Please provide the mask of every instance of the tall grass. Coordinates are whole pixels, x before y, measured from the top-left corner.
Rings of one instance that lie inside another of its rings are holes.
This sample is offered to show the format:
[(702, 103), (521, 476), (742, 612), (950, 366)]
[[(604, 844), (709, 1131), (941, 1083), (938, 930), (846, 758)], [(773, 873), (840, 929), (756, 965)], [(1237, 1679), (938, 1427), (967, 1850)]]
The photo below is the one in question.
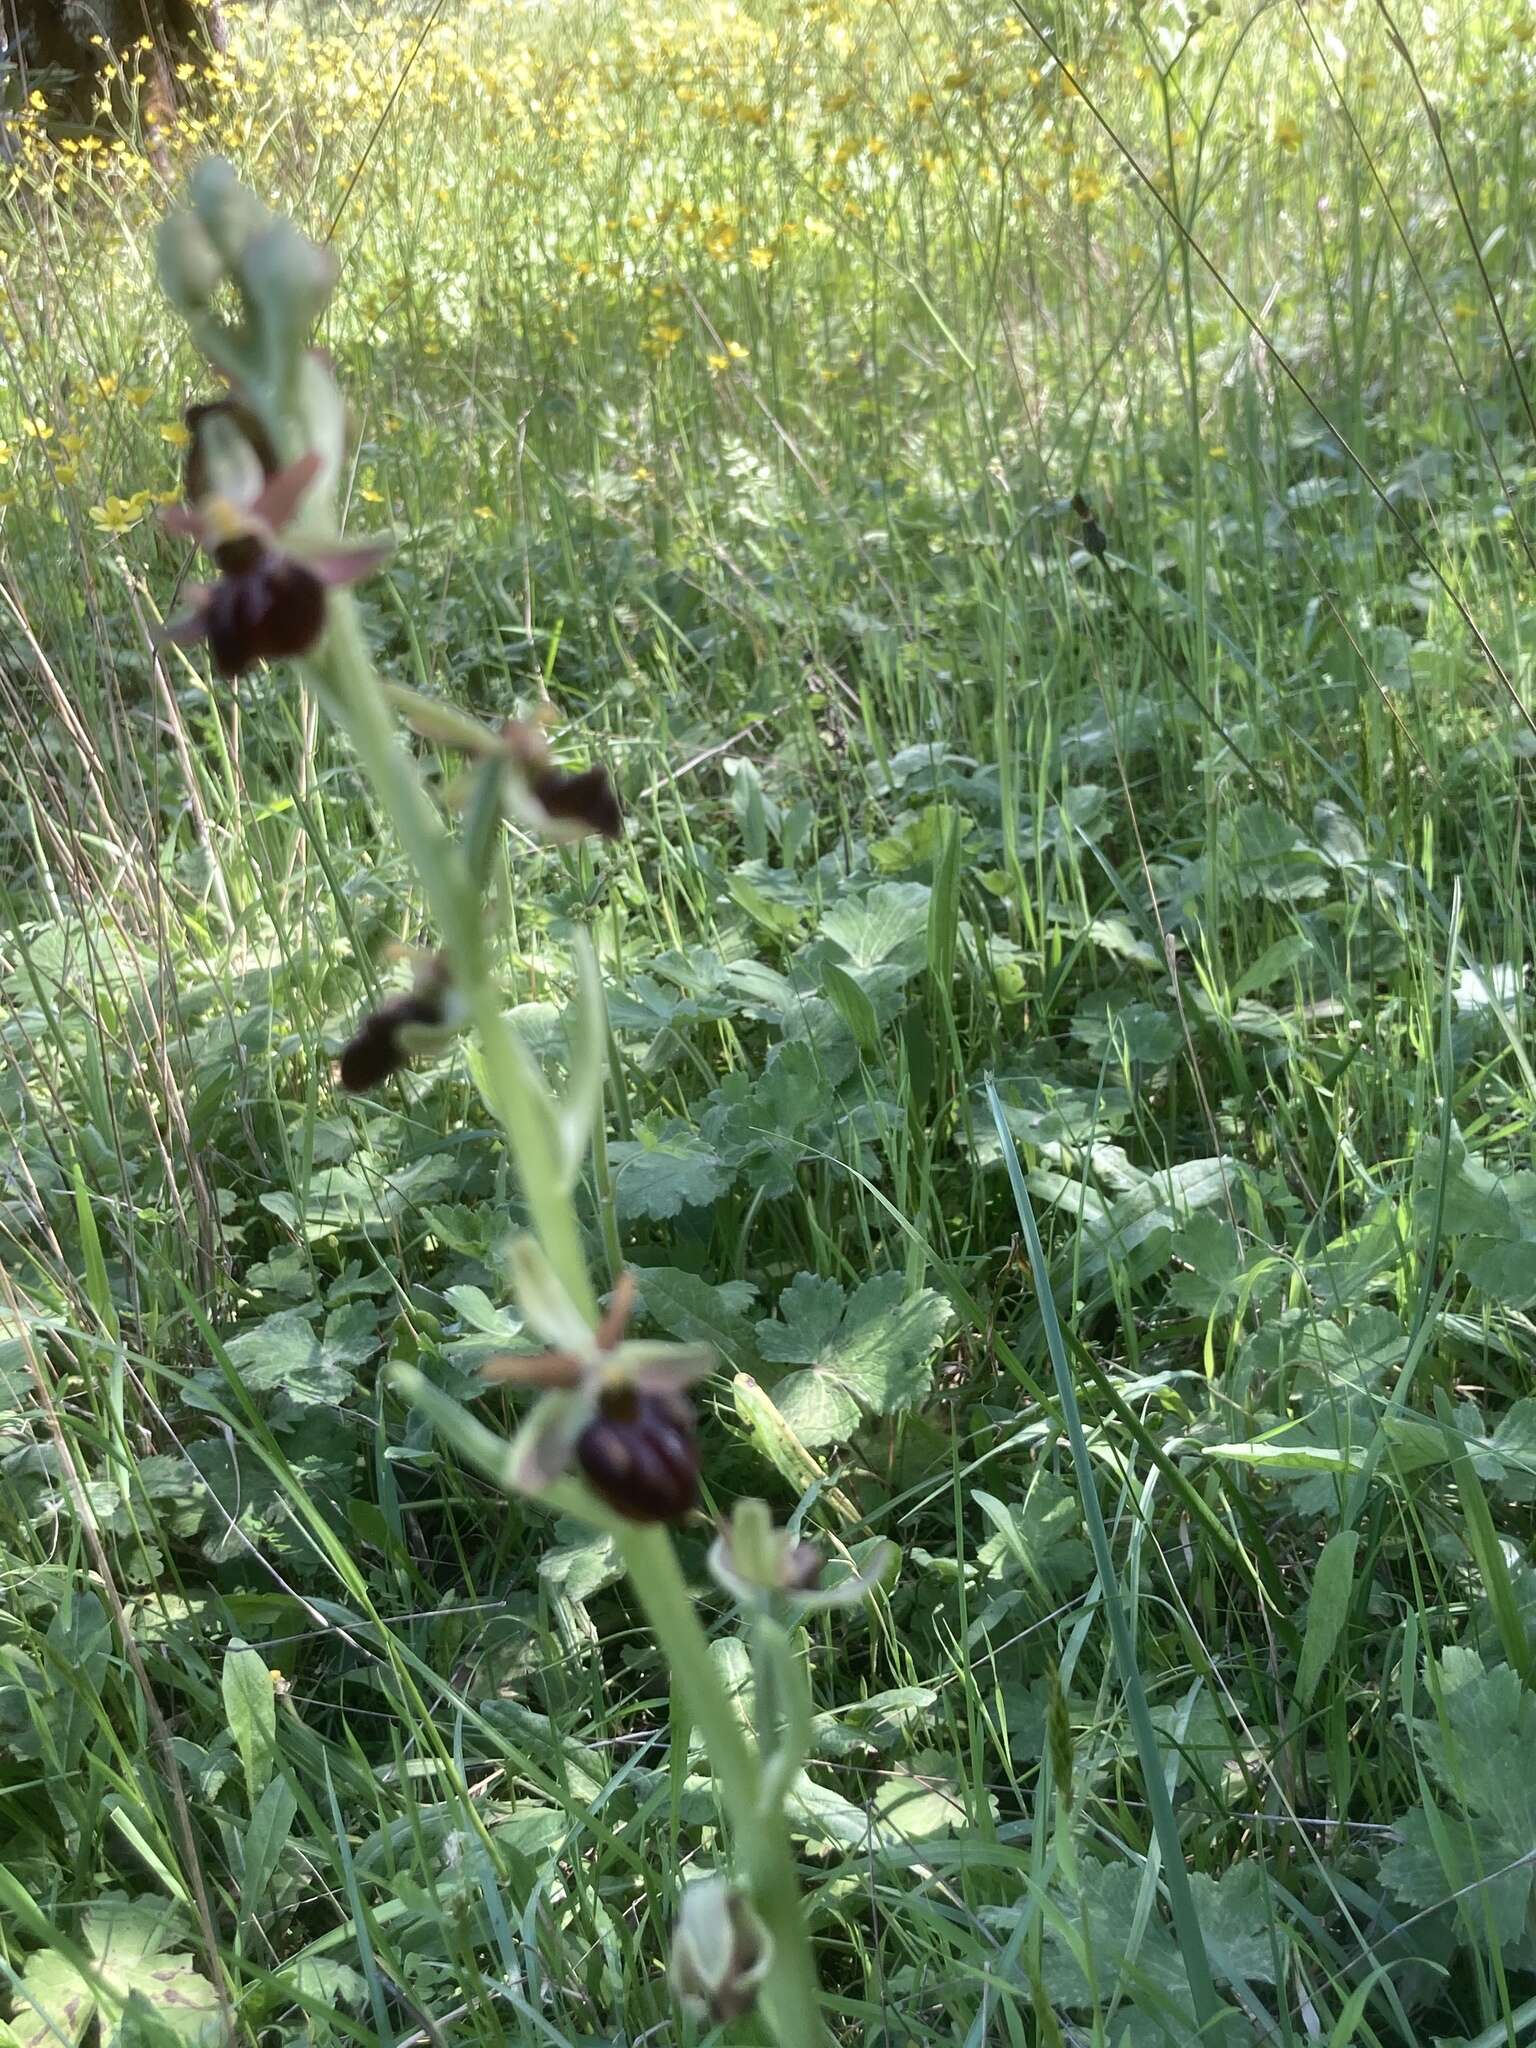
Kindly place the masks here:
[[(474, 1), (437, 10), (253, 9), (183, 123), (175, 171), (212, 146), (336, 243), (347, 283), (326, 338), (357, 401), (352, 514), (403, 541), (367, 604), (388, 672), (492, 715), (552, 700), (566, 745), (614, 765), (632, 827), (601, 859), (506, 843), (507, 997), (552, 1064), (573, 928), (593, 931), (614, 993), (608, 1182), (653, 1326), (720, 1346), (707, 1475), (716, 1505), (756, 1489), (836, 1535), (894, 1534), (908, 1555), (889, 1613), (816, 1643), (818, 1735), (800, 1837), (833, 2025), (864, 2043), (1194, 2039), (1152, 1807), (1104, 1610), (1123, 1597), (1217, 1993), (1236, 2039), (1515, 2042), (1530, 2033), (1531, 1306), (1536, 1297), (1526, 780), (1532, 747), (1528, 137), (1532, 22), (1488, 8), (1260, 7), (1248, 13), (923, 5), (517, 11)], [(227, 1996), (240, 2039), (411, 2043), (683, 2040), (662, 1976), (668, 1920), (707, 1813), (657, 1660), (602, 1548), (488, 1495), (435, 1451), (376, 1383), (391, 1354), (462, 1390), (478, 1350), (506, 1339), (507, 1174), (468, 1065), (448, 1059), (374, 1101), (337, 1096), (331, 1056), (423, 916), (346, 754), (280, 671), (228, 691), (153, 640), (186, 565), (155, 525), (193, 372), (157, 309), (148, 234), (168, 195), (133, 143), (94, 150), (28, 117), (0, 224), (1, 1254), (7, 1338), (0, 1364), (0, 1972), (101, 1950), (102, 1902), (123, 1893), (166, 1914), (165, 1951)], [(751, 1407), (795, 1368), (780, 1298), (801, 1273), (856, 1289), (887, 1270), (951, 1305), (943, 1349), (855, 1424), (789, 1449)], [(992, 1072), (1038, 1216), (1118, 1583), (1089, 1555), (1042, 1310), (982, 1088)], [(265, 1740), (241, 1645), (275, 1674), (266, 1779), (241, 1752)]]

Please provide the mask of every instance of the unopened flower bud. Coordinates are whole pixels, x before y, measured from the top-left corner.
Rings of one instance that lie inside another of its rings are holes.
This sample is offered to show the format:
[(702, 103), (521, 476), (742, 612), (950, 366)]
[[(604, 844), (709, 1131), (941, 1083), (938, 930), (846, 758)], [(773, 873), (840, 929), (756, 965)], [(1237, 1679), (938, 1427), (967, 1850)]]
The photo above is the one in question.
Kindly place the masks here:
[(224, 275), (224, 264), (206, 232), (191, 212), (170, 213), (159, 229), (156, 245), (158, 274), (165, 295), (183, 315), (193, 315), (207, 309)]
[(787, 1599), (793, 1611), (801, 1613), (860, 1602), (893, 1574), (898, 1560), (897, 1546), (882, 1538), (859, 1546), (860, 1556), (850, 1553), (850, 1567), (830, 1585), (822, 1585), (826, 1558), (820, 1548), (773, 1524), (767, 1505), (746, 1497), (737, 1502), (730, 1522), (723, 1523), (707, 1557), (709, 1570), (719, 1584), (746, 1607), (760, 1608), (779, 1595)]
[(274, 219), (246, 241), (239, 266), (241, 285), (260, 327), (273, 372), (296, 363), (335, 286), (339, 267), (334, 252), (313, 242), (287, 219)]
[(686, 2015), (698, 2021), (720, 2024), (742, 2016), (751, 2009), (772, 1961), (772, 1943), (769, 1932), (743, 1892), (718, 1873), (690, 1883), (684, 1891), (674, 1932), (671, 1972), (674, 1995)]

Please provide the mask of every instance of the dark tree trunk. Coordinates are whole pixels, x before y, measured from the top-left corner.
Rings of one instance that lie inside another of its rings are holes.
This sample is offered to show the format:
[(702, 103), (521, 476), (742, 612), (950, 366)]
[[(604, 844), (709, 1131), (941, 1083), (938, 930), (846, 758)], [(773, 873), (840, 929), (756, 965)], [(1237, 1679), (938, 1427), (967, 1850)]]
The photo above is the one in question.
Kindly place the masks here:
[(220, 0), (0, 0), (0, 18), (11, 64), (17, 66), (24, 90), (32, 90), (33, 73), (48, 72), (48, 98), (63, 119), (85, 125), (92, 119), (98, 71), (109, 52), (121, 56), (146, 36), (153, 46), (144, 63), (145, 90), (142, 104), (147, 130), (166, 125), (175, 117), (175, 68), (186, 63), (201, 64), (210, 50), (222, 53), (228, 38)]

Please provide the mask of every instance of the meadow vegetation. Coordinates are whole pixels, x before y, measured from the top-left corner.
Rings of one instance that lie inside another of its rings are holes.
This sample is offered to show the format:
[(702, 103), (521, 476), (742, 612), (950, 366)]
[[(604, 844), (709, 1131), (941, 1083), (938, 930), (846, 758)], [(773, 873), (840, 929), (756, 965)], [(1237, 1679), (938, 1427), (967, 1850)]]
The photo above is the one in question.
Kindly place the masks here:
[[(5, 2044), (243, 2041), (267, 2048), (688, 2042), (665, 1967), (681, 1882), (716, 1853), (715, 1792), (609, 1540), (481, 1483), (387, 1382), (391, 1359), (504, 1424), (476, 1369), (523, 1336), (503, 1256), (521, 1204), (468, 1041), (360, 1096), (337, 1089), (339, 1049), (435, 933), (350, 750), (283, 664), (225, 683), (154, 635), (190, 562), (162, 525), (203, 374), (154, 287), (153, 227), (210, 149), (337, 250), (343, 278), (322, 333), (350, 397), (349, 521), (400, 542), (359, 601), (383, 673), (489, 720), (547, 710), (561, 759), (613, 772), (626, 832), (561, 850), (509, 830), (494, 854), (506, 1004), (549, 1074), (565, 1070), (574, 940), (589, 935), (609, 990), (607, 1122), (580, 1199), (594, 1270), (635, 1269), (639, 1331), (716, 1351), (699, 1403), (707, 1508), (754, 1493), (832, 1549), (893, 1538), (901, 1576), (868, 1607), (811, 1619), (812, 1754), (789, 1808), (832, 2033), (840, 2044), (1519, 2043), (1536, 2030), (1536, 1209), (1527, 784), (1536, 744), (1536, 455), (1528, 166), (1536, 17), (1517, 6), (1005, 4), (991, 0), (413, 8), (292, 1), (231, 12), (231, 48), (190, 91), (163, 182), (135, 134), (131, 80), (93, 133), (14, 107), (0, 196), (0, 2006)], [(1221, 2017), (1202, 2037), (1146, 1765), (1149, 1728)], [(1107, 1622), (1126, 1611), (1147, 1715), (1140, 1730)], [(1108, 1576), (1084, 1533), (1088, 1482), (1108, 1523)], [(458, 757), (412, 744), (452, 805)], [(1061, 1367), (1074, 1383), (1088, 1458), (1073, 1459)], [(699, 1586), (710, 1522), (679, 1532)], [(1031, 1204), (1052, 1284), (1031, 1276)]]

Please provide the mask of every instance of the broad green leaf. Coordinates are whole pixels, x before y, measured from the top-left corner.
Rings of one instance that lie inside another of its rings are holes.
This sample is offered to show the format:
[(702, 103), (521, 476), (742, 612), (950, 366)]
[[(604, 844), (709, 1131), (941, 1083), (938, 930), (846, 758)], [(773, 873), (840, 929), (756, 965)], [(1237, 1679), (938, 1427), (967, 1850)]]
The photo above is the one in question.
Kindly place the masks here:
[(243, 1865), (240, 1875), (240, 1910), (243, 1924), (266, 1906), (268, 1889), (280, 1861), (297, 1809), (297, 1795), (286, 1777), (274, 1775), (256, 1803), (243, 1837)]
[[(59, 2048), (60, 2040), (74, 2048), (94, 2019), (101, 2048), (113, 2048), (124, 2035), (125, 2008), (137, 1997), (158, 2025), (159, 2036), (187, 2048), (213, 2048), (223, 2033), (215, 1988), (195, 1969), (190, 1955), (165, 1949), (166, 1938), (180, 1931), (175, 1916), (156, 1902), (110, 1896), (97, 1901), (84, 1915), (83, 1942), (98, 1972), (99, 1984), (88, 1982), (65, 1958), (47, 1950), (28, 1957), (14, 2003), (11, 2032), (22, 2048)], [(129, 2036), (142, 2041), (143, 2031), (130, 2023)]]
[(1235, 1304), (1245, 1270), (1241, 1245), (1229, 1222), (1208, 1210), (1191, 1215), (1173, 1237), (1172, 1252), (1184, 1269), (1175, 1273), (1169, 1286), (1170, 1297), (1180, 1305), (1202, 1315), (1210, 1315), (1222, 1307)]
[(858, 982), (834, 961), (828, 960), (822, 963), (821, 980), (824, 992), (852, 1034), (861, 1051), (867, 1056), (878, 1051), (881, 1024), (873, 1003)]
[(685, 1128), (677, 1125), (664, 1136), (644, 1141), (621, 1141), (610, 1144), (609, 1153), (614, 1176), (616, 1206), (621, 1220), (668, 1220), (687, 1207), (707, 1208), (727, 1192), (734, 1177), (715, 1152)]
[(923, 883), (889, 881), (876, 884), (861, 897), (847, 897), (823, 914), (820, 930), (841, 948), (851, 973), (892, 962), (916, 970), (924, 961), (931, 889)]
[(766, 1361), (808, 1368), (777, 1383), (773, 1398), (800, 1440), (813, 1449), (847, 1436), (865, 1416), (886, 1416), (921, 1399), (930, 1384), (930, 1362), (953, 1315), (946, 1298), (927, 1288), (909, 1295), (902, 1275), (893, 1272), (864, 1281), (850, 1297), (838, 1283), (808, 1274), (799, 1275), (780, 1297), (780, 1319), (757, 1325), (758, 1346)]
[(1485, 1914), (1501, 1944), (1520, 1944), (1526, 1934), (1536, 1881), (1536, 1867), (1530, 1860), (1529, 1843), (1517, 1848), (1500, 1824), (1483, 1816), (1472, 1821), (1436, 1806), (1413, 1809), (1395, 1823), (1399, 1843), (1382, 1858), (1381, 1879), (1395, 1897), (1416, 1908), (1434, 1910), (1455, 1902), (1467, 1917), (1476, 1944), (1482, 1947)]
[(224, 1657), (221, 1686), (226, 1722), (243, 1764), (249, 1803), (253, 1811), (270, 1778), (276, 1754), (276, 1704), (273, 1682), (267, 1666), (256, 1650), (236, 1641)]
[(333, 1406), (351, 1393), (357, 1379), (353, 1368), (367, 1360), (379, 1347), (377, 1307), (365, 1301), (353, 1301), (332, 1312), (326, 1321), (323, 1338), (306, 1315), (298, 1309), (281, 1310), (231, 1338), (225, 1349), (246, 1387), (253, 1392), (281, 1392), (300, 1405)]
[(1302, 1708), (1309, 1706), (1319, 1680), (1333, 1654), (1347, 1614), (1352, 1586), (1359, 1532), (1339, 1529), (1325, 1544), (1315, 1567), (1308, 1604), (1306, 1629), (1296, 1684), (1296, 1698)]
[(1283, 1933), (1278, 1924), (1280, 1896), (1266, 1885), (1265, 1874), (1257, 1862), (1250, 1860), (1231, 1865), (1217, 1877), (1192, 1872), (1191, 1886), (1211, 1968), (1220, 1981), (1271, 1984), (1276, 1982), (1276, 1961), (1283, 1963), (1287, 1951)]
[[(1123, 1861), (1106, 1865), (1084, 1860), (1080, 1865), (1080, 1893), (1063, 1888), (1057, 1895), (1059, 1914), (1045, 1921), (1047, 1955), (1045, 1981), (1054, 2003), (1079, 2010), (1094, 2004), (1094, 1984), (1105, 2004), (1116, 1993), (1133, 1999), (1140, 1985), (1170, 2000), (1188, 2000), (1188, 1983), (1178, 1949), (1156, 1915), (1142, 1922), (1137, 1910), (1141, 1883), (1139, 1872)], [(1091, 1956), (1092, 1979), (1085, 1967)]]
[(814, 1848), (864, 1849), (868, 1847), (871, 1829), (870, 1818), (863, 1808), (855, 1805), (838, 1792), (817, 1782), (803, 1772), (791, 1788), (785, 1802), (785, 1812), (791, 1835)]
[(518, 1348), (528, 1343), (522, 1319), (511, 1308), (495, 1305), (482, 1287), (465, 1283), (449, 1286), (444, 1293), (460, 1320), (463, 1330), (446, 1345), (447, 1355), (455, 1357), (482, 1354), (489, 1348), (500, 1349)]
[(1303, 1473), (1349, 1474), (1358, 1469), (1364, 1457), (1364, 1449), (1348, 1450), (1319, 1444), (1280, 1439), (1268, 1442), (1230, 1443), (1201, 1446), (1204, 1456), (1257, 1467), (1278, 1476)]
[(829, 1482), (827, 1473), (785, 1418), (773, 1399), (752, 1375), (739, 1371), (733, 1378), (732, 1391), (735, 1407), (757, 1449), (789, 1484), (797, 1496), (813, 1488), (819, 1489), (847, 1524), (859, 1523), (863, 1518), (848, 1496)]
[(995, 1533), (977, 1550), (977, 1561), (991, 1578), (1022, 1577), (1048, 1600), (1084, 1583), (1091, 1575), (1091, 1554), (1082, 1538), (1082, 1511), (1076, 1495), (1047, 1471), (1039, 1470), (1021, 1502), (1006, 1504), (986, 1490), (974, 1489), (969, 1496), (991, 1523)]
[(685, 1270), (668, 1267), (649, 1267), (636, 1271), (640, 1301), (646, 1315), (668, 1335), (690, 1344), (709, 1345), (723, 1366), (733, 1369), (749, 1368), (757, 1361), (753, 1327), (743, 1312), (752, 1292), (737, 1282), (718, 1287)]
[(907, 1764), (879, 1781), (873, 1804), (876, 1842), (892, 1845), (928, 1839), (972, 1827), (975, 1817), (967, 1802), (962, 1775), (954, 1758), (934, 1751), (922, 1751), (911, 1758)]
[(1469, 1282), (1478, 1292), (1500, 1306), (1526, 1307), (1536, 1300), (1536, 1239), (1515, 1240), (1473, 1236), (1464, 1240), (1459, 1253), (1459, 1263)]
[(1439, 1906), (1460, 1895), (1468, 1926), (1480, 1932), (1485, 1911), (1491, 1913), (1500, 1942), (1514, 1944), (1526, 1935), (1536, 1873), (1530, 1846), (1536, 1838), (1536, 1782), (1528, 1766), (1536, 1743), (1536, 1701), (1506, 1664), (1487, 1668), (1476, 1651), (1455, 1645), (1425, 1665), (1425, 1684), (1439, 1710), (1412, 1723), (1418, 1749), (1445, 1799), (1460, 1809), (1459, 1817), (1438, 1799), (1411, 1810), (1396, 1823), (1401, 1846), (1383, 1858), (1382, 1875), (1396, 1895), (1414, 1904)]
[(556, 1546), (543, 1551), (538, 1561), (538, 1573), (541, 1580), (568, 1600), (578, 1603), (590, 1599), (623, 1576), (624, 1562), (611, 1536), (604, 1534), (573, 1544)]

